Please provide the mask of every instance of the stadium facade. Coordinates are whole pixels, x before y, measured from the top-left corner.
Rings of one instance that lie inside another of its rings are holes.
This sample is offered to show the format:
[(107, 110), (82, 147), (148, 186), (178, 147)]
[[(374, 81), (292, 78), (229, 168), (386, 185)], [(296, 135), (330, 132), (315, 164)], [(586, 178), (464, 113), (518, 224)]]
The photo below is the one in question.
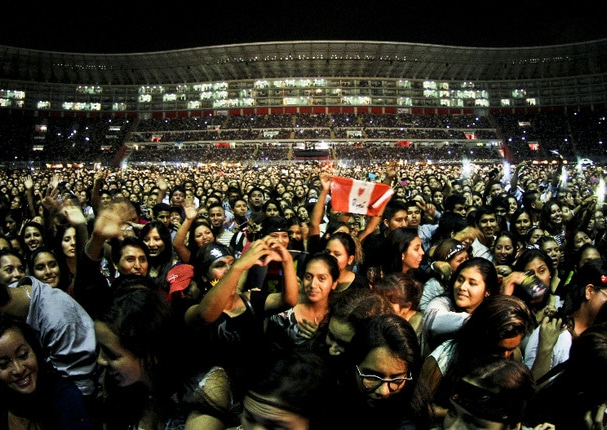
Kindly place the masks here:
[(302, 41), (215, 46), (171, 51), (122, 54), (89, 54), (42, 51), (0, 46), (0, 107), (53, 115), (99, 115), (153, 117), (205, 115), (227, 110), (230, 114), (265, 113), (321, 113), (365, 111), (393, 113), (399, 110), (415, 113), (480, 113), (493, 110), (526, 111), (604, 107), (607, 103), (607, 39), (564, 45), (512, 48), (481, 48), (366, 41)]

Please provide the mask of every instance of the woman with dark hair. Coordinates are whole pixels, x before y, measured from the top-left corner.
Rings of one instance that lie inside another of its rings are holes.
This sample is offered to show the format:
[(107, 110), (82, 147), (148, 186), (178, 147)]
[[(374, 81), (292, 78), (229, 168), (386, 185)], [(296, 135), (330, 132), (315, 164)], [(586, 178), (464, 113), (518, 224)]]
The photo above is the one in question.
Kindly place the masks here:
[(215, 241), (215, 236), (211, 224), (206, 218), (198, 217), (198, 210), (191, 201), (186, 201), (183, 206), (185, 217), (183, 222), (179, 227), (173, 239), (172, 244), (175, 251), (181, 262), (188, 263), (192, 260), (200, 248), (206, 244)]
[[(467, 364), (465, 368), (460, 372), (462, 376), (456, 382), (449, 400), (449, 409), (441, 428), (445, 430), (458, 430), (484, 428), (516, 429), (521, 428), (526, 408), (535, 395), (535, 381), (529, 369), (519, 362), (495, 356), (487, 356)], [(534, 428), (547, 430), (555, 427), (548, 424)]]
[(29, 221), (24, 224), (22, 230), (21, 228), (20, 236), (22, 240), (25, 245), (24, 249), (26, 260), (30, 258), (32, 252), (37, 248), (45, 245), (45, 231), (44, 227), (40, 224), (33, 221)]
[[(239, 259), (235, 259), (233, 254), (228, 247), (219, 243), (210, 243), (201, 248), (193, 262), (194, 270), (194, 279), (203, 294), (200, 299), (186, 310), (184, 317), (187, 326), (209, 342), (205, 352), (223, 366), (230, 375), (235, 384), (234, 388), (237, 401), (241, 401), (248, 376), (252, 376), (251, 370), (255, 368), (264, 340), (264, 324), (267, 318), (273, 314), (297, 305), (299, 287), (292, 256), (282, 243), (271, 236), (267, 236), (262, 239), (252, 242)], [(249, 269), (256, 265), (266, 265), (271, 262), (277, 263), (283, 272), (284, 287), (281, 292), (270, 293), (256, 285), (253, 290), (242, 291), (242, 284), (247, 277)]]
[(574, 251), (570, 250), (570, 254), (566, 255), (565, 260), (565, 271), (560, 281), (555, 293), (561, 298), (565, 297), (570, 286), (571, 280), (578, 270), (584, 266), (588, 261), (596, 259), (604, 259), (604, 257), (596, 246), (590, 243), (584, 243), (580, 248)]
[(340, 272), (337, 286), (335, 290), (336, 294), (350, 288), (370, 288), (370, 284), (367, 277), (351, 270), (352, 265), (359, 264), (362, 260), (362, 250), (359, 243), (349, 233), (341, 232), (336, 232), (328, 237), (325, 247), (325, 251), (336, 258)]
[(379, 279), (373, 287), (375, 289), (383, 293), (391, 303), (395, 314), (399, 315), (408, 321), (412, 326), (418, 335), (421, 333), (421, 324), (423, 315), (423, 311), (419, 311), (419, 304), (422, 293), (423, 285), (408, 274), (395, 272)]
[(445, 238), (438, 242), (432, 250), (430, 269), (431, 274), (429, 279), (424, 283), (422, 296), (420, 301), (419, 308), (423, 311), (434, 297), (444, 294), (448, 291), (448, 282), (453, 272), (458, 268), (460, 264), (469, 259), (468, 248), (460, 241), (450, 237)]
[(532, 222), (531, 216), (527, 210), (520, 208), (511, 215), (510, 220), (509, 230), (513, 235), (516, 242), (517, 249), (522, 249), (526, 242), (526, 237), (527, 231), (531, 228)]
[(551, 236), (555, 238), (559, 246), (564, 244), (565, 240), (566, 228), (563, 218), (560, 204), (556, 198), (545, 203), (540, 213), (539, 226)]
[(545, 236), (538, 239), (537, 245), (551, 257), (553, 263), (550, 289), (553, 294), (556, 294), (557, 289), (564, 275), (563, 262), (563, 254), (561, 251), (561, 247), (553, 237)]
[(422, 245), (422, 241), (417, 229), (405, 227), (398, 227), (389, 233), (383, 246), (383, 257), (380, 262), (382, 270), (383, 276), (395, 272), (410, 273), (421, 282), (427, 281), (427, 276), (419, 269), (422, 263), (425, 252)]
[(546, 231), (538, 225), (532, 225), (528, 230), (525, 236), (525, 240), (524, 245), (521, 249), (526, 246), (535, 246), (540, 238), (547, 235)]
[(409, 323), (399, 316), (392, 314), (381, 314), (369, 318), (356, 332), (348, 348), (346, 371), (341, 374), (334, 400), (334, 412), (327, 419), (333, 421), (333, 428), (350, 428), (391, 430), (409, 428), (428, 428), (431, 421), (429, 408), (430, 397), (424, 382), (420, 377), (422, 362), (421, 353), (415, 332)]
[(329, 301), (338, 284), (340, 273), (339, 264), (336, 258), (327, 252), (318, 252), (307, 259), (302, 281), (302, 292), (299, 296), (297, 304), (288, 310), (270, 316), (266, 328), (266, 337), (271, 343), (290, 348), (309, 344), (320, 326), (327, 324), (330, 310)]
[(509, 229), (509, 219), (508, 212), (509, 204), (507, 194), (501, 194), (492, 199), (490, 206), (494, 209), (498, 226), (498, 231), (504, 231)]
[(573, 266), (574, 262), (579, 260), (576, 258), (579, 254), (578, 251), (585, 245), (594, 245), (593, 241), (587, 233), (583, 230), (578, 228), (571, 231), (566, 241), (565, 246), (563, 251), (565, 263), (565, 270), (568, 274), (576, 269)]
[(502, 293), (504, 294), (517, 296), (524, 300), (536, 317), (536, 323), (540, 324), (544, 318), (546, 311), (550, 312), (559, 308), (562, 304), (561, 298), (551, 293), (550, 288), (553, 264), (551, 259), (546, 252), (534, 246), (530, 246), (525, 248), (518, 257), (513, 267), (513, 272), (502, 280)]
[(460, 241), (468, 248), (479, 234), (478, 230), (471, 225), (469, 225), (465, 217), (456, 212), (447, 212), (442, 215), (438, 222), (438, 226), (433, 235), (431, 243), (432, 245), (431, 249), (441, 241), (448, 238), (453, 238)]
[(516, 241), (512, 233), (506, 230), (501, 230), (496, 236), (493, 251), (493, 261), (500, 276), (506, 276), (512, 272), (512, 266), (515, 260), (518, 250)]
[(537, 380), (552, 368), (568, 359), (571, 346), (573, 341), (592, 325), (602, 305), (607, 302), (607, 263), (601, 259), (590, 261), (584, 265), (584, 269), (577, 272), (564, 299), (562, 307), (554, 314), (546, 315), (531, 335), (525, 349), (524, 362), (532, 371)]
[(79, 207), (75, 207), (75, 210), (79, 212), (80, 226), (76, 226), (66, 223), (58, 224), (53, 238), (53, 247), (54, 253), (58, 260), (61, 260), (62, 272), (63, 281), (68, 282), (65, 291), (71, 294), (73, 289), (73, 284), (76, 273), (78, 260), (83, 253), (86, 242), (88, 239), (88, 234), (86, 224), (86, 220)]
[(95, 320), (95, 333), (100, 346), (98, 362), (104, 370), (101, 415), (105, 429), (149, 428), (171, 428), (178, 424), (200, 428), (221, 430), (234, 424), (236, 417), (231, 417), (232, 407), (229, 377), (223, 368), (205, 364), (201, 355), (190, 350), (192, 344), (185, 339), (183, 324), (173, 314), (169, 305), (146, 285), (151, 281), (143, 277), (122, 277), (126, 284), (118, 284), (111, 305)]
[(337, 363), (342, 361), (333, 359), (347, 353), (347, 348), (358, 328), (370, 317), (382, 313), (393, 313), (394, 309), (388, 295), (377, 289), (348, 289), (341, 294), (333, 296), (330, 301), (330, 311), (328, 317), (328, 323), (320, 328), (312, 343), (313, 350), (330, 361), (334, 369), (339, 370)]
[(12, 249), (12, 245), (9, 238), (5, 235), (1, 233), (0, 234), (0, 251), (3, 249)]
[(166, 279), (169, 271), (176, 262), (173, 256), (173, 249), (170, 231), (162, 221), (151, 221), (142, 228), (139, 236), (142, 240), (149, 250), (149, 265), (148, 276), (157, 282), (161, 290), (168, 293), (169, 287)]
[(6, 212), (3, 212), (3, 229), (6, 234), (11, 234), (18, 235), (22, 225), (24, 219), (22, 213), (21, 209), (7, 209)]
[(24, 258), (25, 258), (25, 245), (20, 235), (12, 233), (6, 233), (6, 237), (9, 241), (11, 245), (11, 249), (18, 253)]
[(474, 257), (461, 263), (450, 279), (448, 292), (433, 299), (429, 303), (424, 313), (422, 324), (422, 336), (424, 351), (430, 352), (440, 344), (446, 340), (453, 337), (465, 322), (486, 297), (499, 294), (499, 288), (496, 269), (492, 262), (482, 257)]
[(524, 338), (530, 333), (534, 326), (534, 318), (523, 300), (511, 296), (495, 295), (486, 298), (471, 315), (454, 337), (440, 344), (425, 360), (422, 372), (422, 376), (427, 382), (434, 395), (435, 412), (440, 416), (444, 416), (445, 409), (449, 407), (449, 398), (457, 382), (463, 376), (462, 371), (474, 360), (491, 356), (506, 358), (518, 356), (519, 362), (522, 354), (519, 348)]
[(30, 274), (42, 282), (48, 284), (54, 288), (58, 288), (70, 294), (69, 288), (71, 285), (72, 276), (67, 265), (63, 259), (57, 257), (54, 251), (46, 247), (40, 247), (33, 252), (28, 263), (28, 270)]
[(264, 202), (262, 206), (262, 211), (266, 217), (279, 216), (283, 217), (284, 216), (282, 208), (278, 200), (273, 199), (269, 199)]
[(33, 329), (24, 322), (5, 314), (0, 314), (0, 399), (0, 429), (51, 429), (82, 430), (95, 428), (88, 411), (82, 394), (78, 388), (65, 377), (60, 375), (45, 359), (45, 354)]

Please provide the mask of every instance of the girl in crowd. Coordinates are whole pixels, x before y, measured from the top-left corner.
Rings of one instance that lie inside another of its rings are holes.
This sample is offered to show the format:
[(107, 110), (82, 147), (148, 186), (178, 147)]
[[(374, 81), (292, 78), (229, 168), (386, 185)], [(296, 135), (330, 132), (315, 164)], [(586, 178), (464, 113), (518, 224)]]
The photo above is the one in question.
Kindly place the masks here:
[(564, 272), (562, 268), (563, 266), (563, 260), (561, 248), (556, 240), (552, 237), (548, 236), (544, 236), (538, 240), (537, 245), (550, 256), (553, 264), (550, 289), (553, 294), (555, 294), (563, 276)]
[[(467, 364), (462, 370), (460, 379), (456, 382), (449, 399), (449, 410), (442, 424), (442, 430), (487, 429), (517, 429), (521, 427), (525, 418), (524, 414), (526, 407), (533, 398), (535, 394), (533, 377), (528, 368), (519, 362), (495, 356), (486, 356)], [(551, 424), (542, 423), (536, 429), (555, 429)]]
[(7, 234), (11, 234), (18, 235), (23, 222), (23, 217), (21, 211), (16, 209), (8, 209), (4, 216), (3, 223), (4, 232)]
[(21, 256), (25, 257), (25, 253), (24, 248), (25, 250), (25, 245), (20, 235), (11, 233), (6, 233), (6, 237), (9, 241), (11, 245), (11, 249), (20, 254)]
[(506, 276), (512, 272), (512, 268), (517, 252), (516, 243), (512, 233), (504, 229), (497, 234), (493, 251), (493, 261), (500, 276)]
[[(539, 227), (540, 226), (532, 225), (528, 230), (525, 236), (525, 241), (524, 246), (535, 246), (540, 238), (547, 235), (543, 228)], [(522, 250), (524, 247), (519, 248)]]
[(215, 241), (215, 236), (213, 232), (212, 227), (207, 219), (198, 217), (198, 212), (193, 202), (187, 200), (183, 206), (185, 217), (183, 222), (178, 229), (172, 242), (175, 251), (181, 262), (188, 263), (204, 245)]
[(486, 298), (478, 307), (453, 338), (445, 341), (435, 348), (425, 360), (422, 372), (422, 376), (427, 382), (434, 395), (435, 411), (439, 416), (443, 416), (449, 405), (448, 401), (453, 389), (462, 376), (462, 372), (473, 360), (491, 356), (498, 356), (504, 358), (516, 357), (521, 360), (522, 354), (519, 348), (524, 338), (530, 333), (534, 326), (534, 318), (523, 300), (511, 296), (495, 295)]
[(387, 430), (407, 428), (428, 428), (430, 421), (430, 412), (428, 408), (430, 398), (424, 383), (420, 378), (422, 362), (420, 349), (415, 332), (409, 323), (399, 316), (392, 314), (381, 314), (369, 318), (356, 332), (348, 349), (347, 371), (342, 373), (334, 400), (335, 413), (327, 418), (336, 422), (332, 428), (375, 428)]
[(564, 257), (566, 261), (571, 261), (570, 258), (574, 256), (576, 251), (580, 249), (583, 245), (588, 244), (593, 244), (593, 242), (589, 235), (585, 231), (578, 228), (573, 230), (567, 239), (564, 250)]
[(560, 204), (555, 198), (545, 203), (540, 214), (540, 219), (539, 226), (552, 237), (556, 240), (559, 246), (564, 244), (565, 240), (566, 227), (563, 218)]
[(326, 252), (320, 252), (313, 255), (307, 260), (302, 281), (302, 292), (296, 305), (290, 309), (270, 316), (266, 330), (266, 337), (273, 343), (287, 347), (299, 346), (304, 344), (308, 344), (320, 326), (327, 323), (330, 309), (329, 300), (331, 295), (338, 285), (340, 273), (339, 264), (336, 258)]
[(446, 293), (448, 290), (448, 282), (453, 272), (458, 268), (460, 264), (469, 259), (468, 248), (460, 241), (450, 237), (441, 240), (432, 250), (432, 262), (430, 266), (431, 276), (425, 283), (423, 287), (423, 291), (419, 306), (420, 311), (424, 311), (428, 304), (433, 298)]
[(511, 295), (516, 295), (525, 301), (535, 315), (537, 324), (541, 323), (546, 313), (544, 312), (558, 309), (562, 304), (561, 298), (551, 293), (550, 289), (553, 266), (551, 258), (545, 252), (538, 248), (534, 247), (528, 247), (521, 252), (513, 267), (513, 272), (504, 279), (502, 285), (502, 290), (503, 294)]
[(63, 274), (68, 282), (70, 292), (72, 289), (72, 284), (76, 271), (78, 255), (83, 251), (88, 235), (82, 239), (80, 244), (77, 247), (77, 231), (74, 226), (67, 224), (58, 224), (53, 241), (53, 247), (56, 257), (62, 261), (61, 265), (67, 269)]
[(108, 429), (133, 428), (151, 429), (170, 428), (180, 423), (188, 428), (199, 428), (222, 430), (235, 422), (235, 418), (230, 418), (232, 407), (229, 378), (222, 368), (203, 365), (202, 357), (187, 349), (193, 346), (182, 337), (184, 331), (182, 324), (175, 317), (168, 304), (151, 289), (150, 280), (144, 277), (123, 277), (110, 307), (95, 320), (95, 331), (100, 347), (99, 364), (104, 368), (103, 381), (104, 394), (102, 408), (103, 425)]
[(0, 398), (0, 429), (48, 429), (89, 430), (95, 429), (81, 392), (74, 384), (57, 372), (45, 359), (44, 352), (33, 329), (22, 321), (4, 314), (0, 314)]
[(0, 250), (0, 285), (7, 286), (18, 281), (25, 276), (26, 265), (22, 256), (14, 250), (9, 248)]
[(525, 348), (524, 362), (532, 371), (535, 377), (539, 379), (551, 369), (569, 358), (569, 352), (573, 341), (593, 324), (599, 310), (607, 301), (607, 280), (605, 276), (607, 272), (607, 264), (601, 258), (586, 263), (583, 270), (577, 272), (564, 299), (563, 305), (555, 315), (546, 315), (530, 337)]
[(63, 259), (57, 257), (54, 251), (45, 247), (40, 247), (33, 252), (30, 258), (28, 269), (30, 274), (42, 282), (48, 284), (54, 288), (58, 288), (71, 294), (69, 290), (71, 283), (71, 275), (68, 267)]
[[(318, 334), (313, 340), (313, 349), (334, 364), (339, 361), (331, 358), (342, 356), (346, 351), (358, 327), (366, 321), (371, 316), (382, 313), (392, 313), (394, 308), (387, 295), (377, 289), (348, 289), (341, 294), (334, 296), (331, 301), (328, 323), (320, 328)], [(334, 366), (334, 369), (341, 369), (341, 366)]]
[(513, 234), (517, 249), (522, 249), (526, 242), (526, 236), (527, 232), (531, 227), (532, 222), (531, 219), (531, 215), (525, 210), (521, 208), (516, 211), (511, 215), (509, 231)]
[(173, 256), (173, 249), (170, 231), (162, 221), (151, 221), (142, 228), (139, 236), (142, 240), (149, 250), (149, 263), (148, 276), (156, 281), (162, 291), (168, 293), (168, 285), (166, 280), (168, 272), (176, 262)]
[(391, 232), (387, 237), (383, 249), (383, 253), (384, 257), (381, 262), (381, 266), (384, 276), (390, 273), (397, 272), (407, 273), (411, 271), (411, 275), (423, 283), (426, 279), (419, 269), (422, 263), (425, 252), (423, 248), (421, 238), (419, 237), (417, 229), (405, 227), (398, 227)]
[(595, 245), (589, 243), (585, 243), (576, 251), (572, 252), (572, 254), (565, 258), (565, 266), (566, 268), (562, 278), (556, 290), (555, 294), (564, 299), (568, 292), (572, 278), (588, 261), (595, 259), (604, 259)]
[(12, 247), (10, 240), (4, 234), (0, 234), (0, 250), (5, 249), (11, 249)]
[[(194, 264), (194, 278), (201, 290), (208, 289), (200, 301), (189, 308), (185, 314), (185, 321), (188, 326), (209, 342), (208, 355), (223, 366), (236, 384), (234, 388), (237, 401), (241, 400), (247, 379), (254, 374), (260, 348), (264, 341), (264, 325), (266, 318), (275, 313), (295, 306), (298, 300), (299, 288), (292, 257), (286, 248), (274, 238), (268, 236), (252, 243), (239, 259), (235, 260), (230, 248), (218, 243), (211, 243), (204, 246), (197, 255)], [(255, 265), (267, 265), (272, 261), (280, 263), (284, 276), (284, 287), (282, 292), (272, 293), (257, 288), (242, 292), (238, 283), (244, 281), (250, 268)]]
[(407, 274), (394, 272), (396, 273), (389, 274), (377, 281), (373, 288), (380, 291), (387, 296), (393, 307), (394, 313), (404, 318), (411, 324), (418, 336), (421, 334), (421, 326), (423, 311), (419, 311), (419, 304), (422, 293), (423, 285)]
[(508, 204), (507, 215), (508, 225), (510, 225), (511, 220), (512, 216), (520, 207), (520, 205), (517, 199), (514, 195), (510, 194), (508, 194), (507, 198)]
[(266, 217), (277, 216), (284, 216), (283, 212), (282, 207), (278, 201), (273, 199), (268, 199), (270, 200), (265, 201), (263, 205), (262, 206), (262, 211), (265, 213)]
[(492, 262), (481, 257), (474, 257), (460, 264), (450, 280), (448, 292), (433, 299), (429, 303), (424, 313), (422, 324), (422, 336), (424, 351), (430, 352), (444, 341), (453, 337), (465, 322), (486, 297), (499, 294), (499, 289), (496, 269)]
[(45, 231), (43, 226), (36, 222), (29, 221), (24, 224), (20, 234), (22, 240), (26, 247), (24, 248), (26, 259), (30, 258), (32, 252), (37, 248), (45, 245)]
[(334, 232), (326, 241), (325, 249), (328, 253), (336, 258), (339, 268), (338, 284), (334, 292), (338, 293), (350, 288), (370, 288), (369, 282), (366, 276), (354, 272), (350, 268), (355, 264), (359, 264), (362, 260), (362, 251), (359, 244), (353, 236), (348, 233), (342, 232)]

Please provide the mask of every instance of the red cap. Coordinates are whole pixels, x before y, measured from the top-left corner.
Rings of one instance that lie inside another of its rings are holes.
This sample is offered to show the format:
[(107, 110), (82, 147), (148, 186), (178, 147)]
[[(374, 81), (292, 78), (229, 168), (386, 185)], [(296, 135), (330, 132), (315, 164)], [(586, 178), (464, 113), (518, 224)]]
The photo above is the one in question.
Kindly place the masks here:
[(190, 282), (194, 275), (194, 266), (187, 264), (178, 264), (169, 270), (167, 277), (167, 281), (169, 284), (169, 298), (176, 292), (184, 290), (189, 286)]

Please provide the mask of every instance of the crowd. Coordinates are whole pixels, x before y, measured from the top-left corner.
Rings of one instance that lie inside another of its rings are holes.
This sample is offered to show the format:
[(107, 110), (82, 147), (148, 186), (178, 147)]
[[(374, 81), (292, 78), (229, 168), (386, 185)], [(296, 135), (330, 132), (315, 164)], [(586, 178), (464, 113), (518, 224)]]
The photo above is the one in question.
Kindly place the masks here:
[[(88, 169), (81, 168), (9, 170), (0, 171), (0, 429), (312, 429), (346, 428), (355, 429), (602, 429), (607, 401), (607, 233), (603, 166), (577, 168), (557, 154), (551, 164), (422, 165), (390, 163), (344, 165), (332, 162), (257, 166), (164, 166)], [(336, 211), (335, 176), (390, 186), (392, 194), (375, 214)]]
[(16, 168), (33, 165), (69, 163), (98, 163), (116, 166), (122, 159), (130, 163), (182, 163), (185, 159), (189, 162), (259, 164), (306, 159), (299, 150), (322, 143), (331, 151), (328, 159), (360, 163), (400, 159), (412, 162), (443, 161), (456, 162), (464, 157), (469, 159), (495, 161), (505, 157), (513, 162), (531, 159), (541, 161), (551, 159), (551, 151), (557, 151), (572, 163), (576, 159), (588, 158), (605, 162), (603, 143), (607, 137), (604, 109), (523, 113), (507, 111), (473, 114), (384, 112), (372, 112), (359, 108), (357, 112), (307, 113), (243, 113), (191, 115), (160, 118), (136, 118), (128, 116), (25, 116), (9, 110), (0, 110), (0, 161)]

